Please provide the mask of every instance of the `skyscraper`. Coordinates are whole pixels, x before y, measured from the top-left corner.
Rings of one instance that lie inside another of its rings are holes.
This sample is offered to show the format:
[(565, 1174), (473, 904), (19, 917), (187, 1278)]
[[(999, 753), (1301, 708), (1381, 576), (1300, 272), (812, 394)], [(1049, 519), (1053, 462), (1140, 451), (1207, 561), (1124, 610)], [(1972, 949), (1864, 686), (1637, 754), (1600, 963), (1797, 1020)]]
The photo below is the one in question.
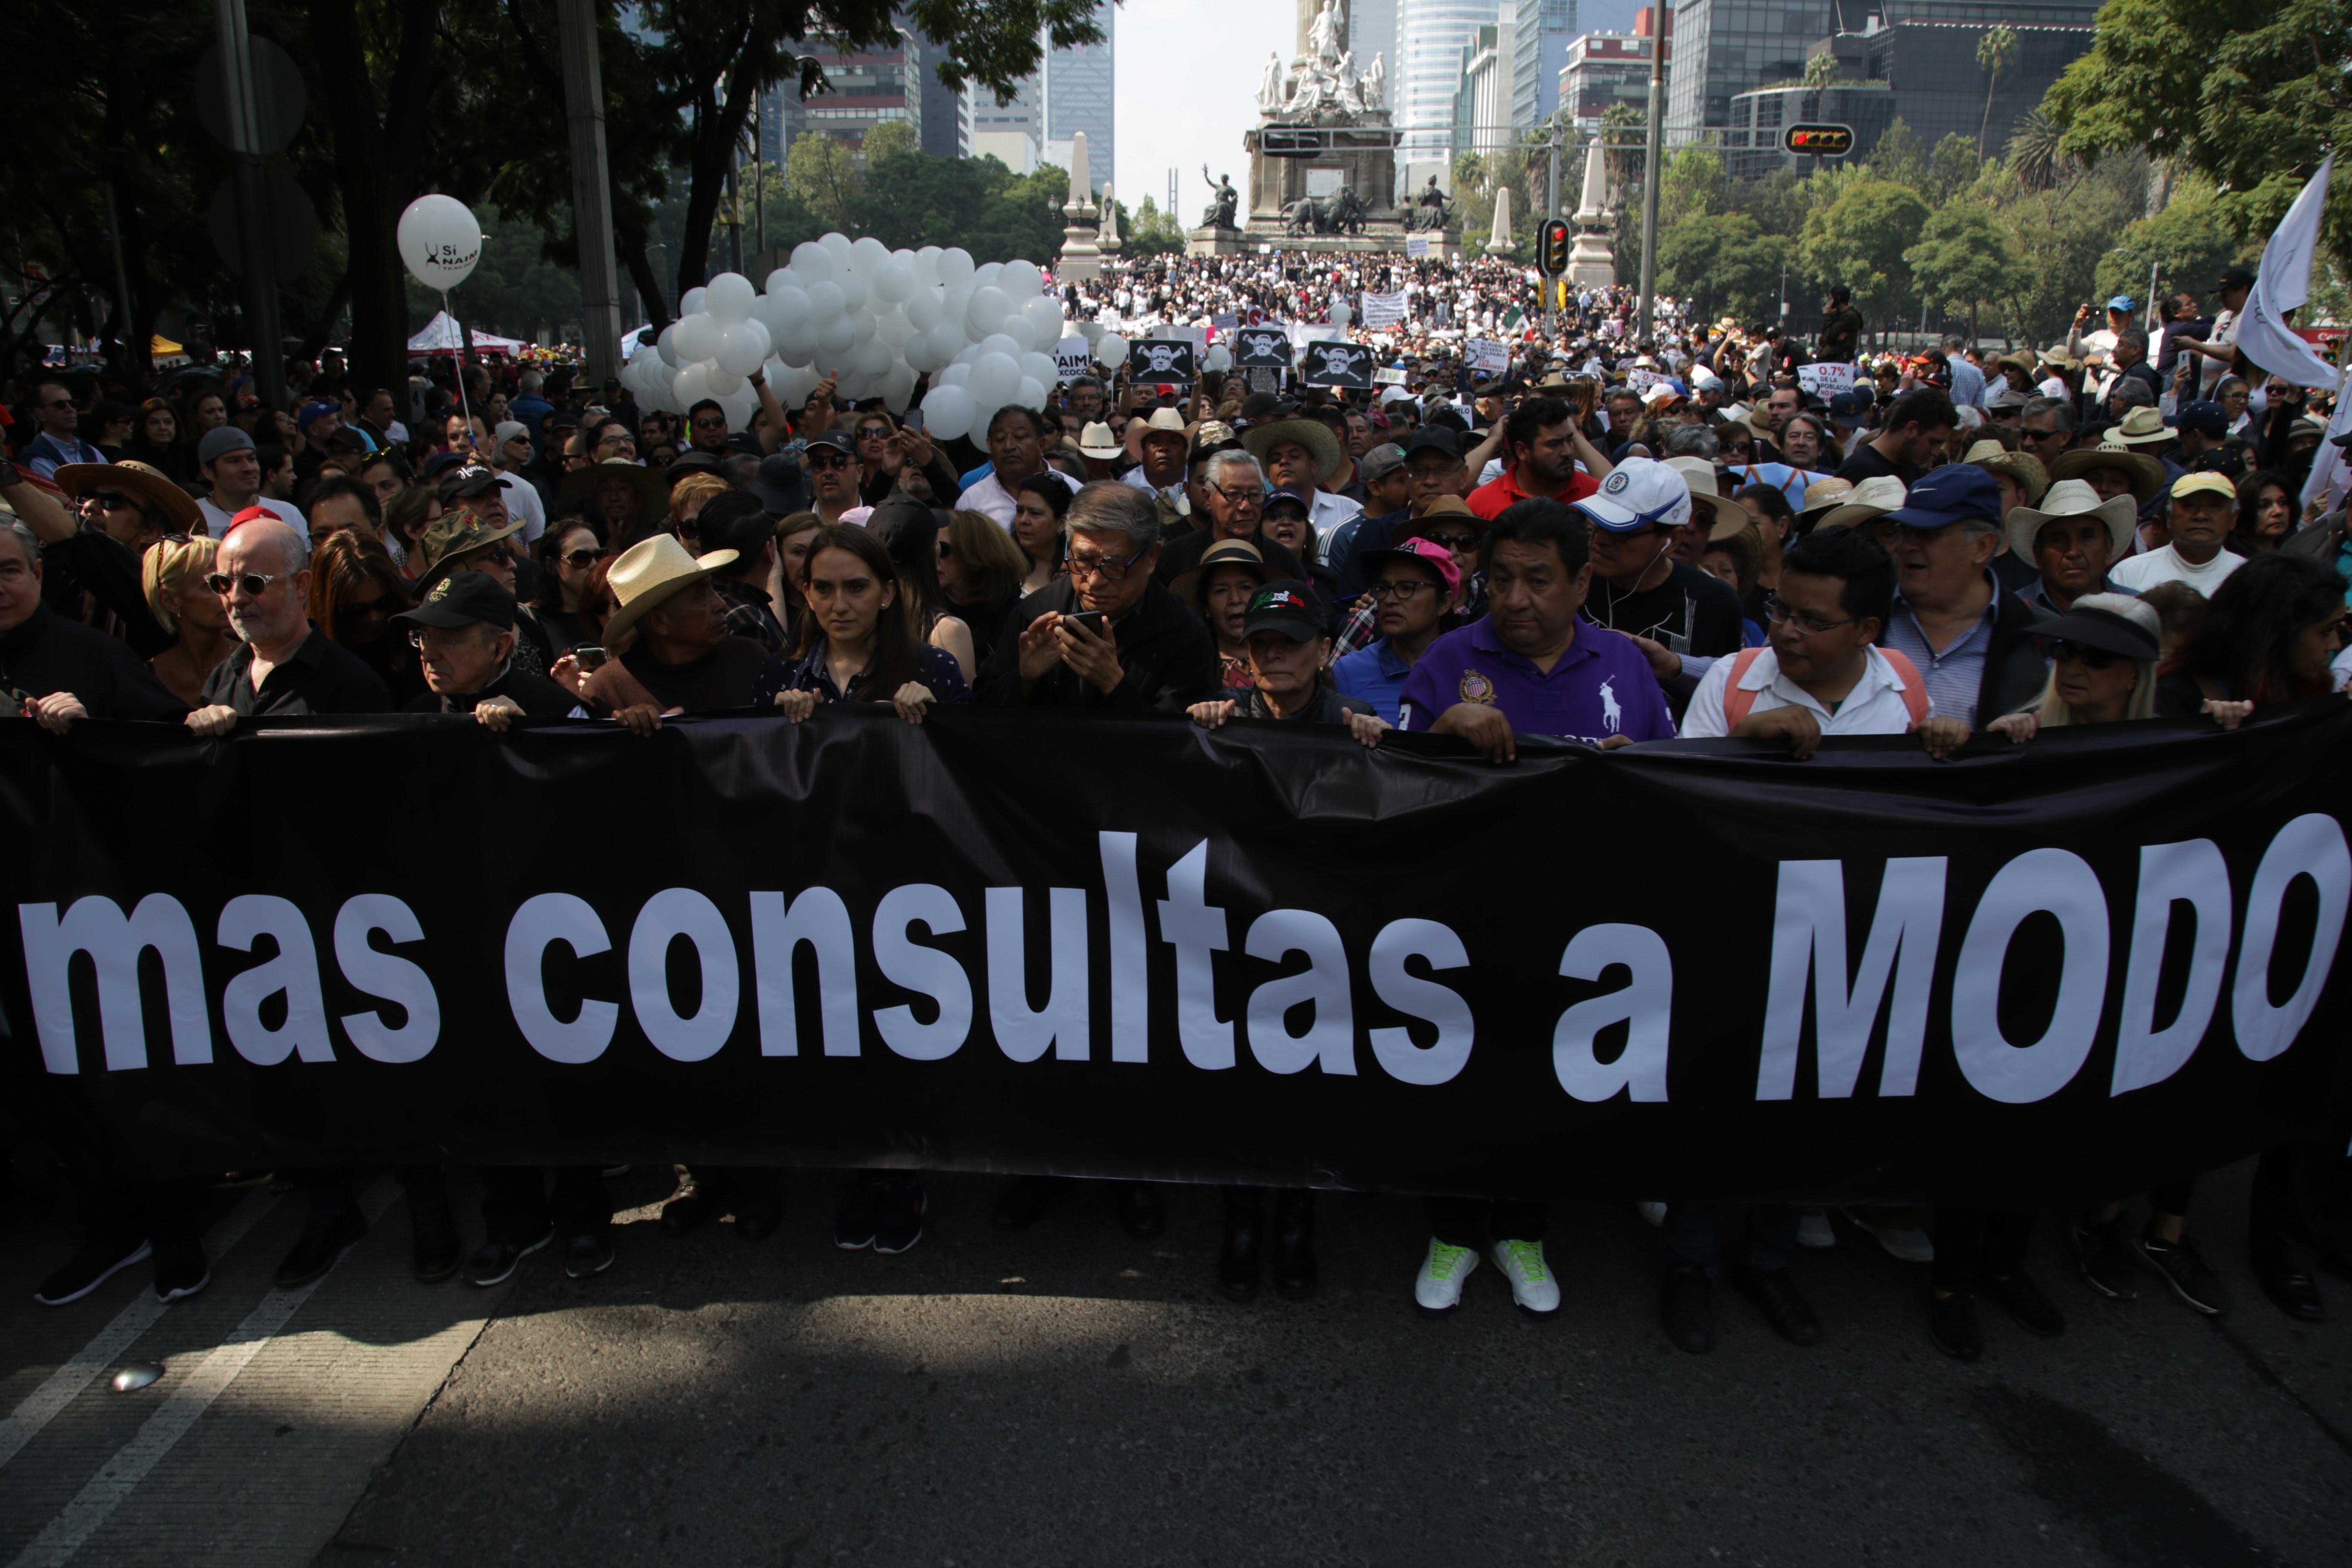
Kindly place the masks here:
[[(1089, 183), (1097, 191), (1114, 168), (1116, 121), (1114, 53), (1116, 7), (1111, 0), (1099, 0), (1095, 19), (1105, 35), (1101, 44), (1048, 52), (1038, 72), (1022, 80), (1013, 100), (1000, 106), (987, 90), (968, 87), (964, 95), (971, 128), (971, 154), (995, 155), (1018, 173), (1029, 173), (1040, 161), (1066, 164), (1073, 132), (1085, 131), (1088, 142)], [(1030, 145), (1025, 159), (1015, 138), (1025, 138)]]
[(1398, 51), (1398, 13), (1401, 0), (1353, 0), (1349, 8), (1349, 45), (1360, 72), (1368, 70), (1376, 55), (1382, 57), (1384, 70), (1391, 85), (1391, 95), (1394, 102), (1393, 85), (1401, 68)]
[(1518, 127), (1533, 126), (1548, 118), (1557, 107), (1559, 75), (1566, 61), (1569, 42), (1580, 33), (1578, 0), (1516, 0), (1510, 123)]
[(1836, 32), (1838, 6), (1833, 0), (1685, 0), (1674, 8), (1672, 65), (1668, 86), (1667, 127), (1727, 126), (1733, 95), (1750, 89), (1801, 79), (1811, 45)]
[[(1396, 126), (1407, 132), (1400, 148), (1400, 162), (1443, 162), (1450, 160), (1454, 100), (1462, 83), (1465, 51), (1474, 47), (1478, 27), (1497, 24), (1500, 8), (1496, 0), (1398, 0), (1397, 23), (1400, 58), (1391, 62), (1394, 84), (1389, 91)], [(1500, 0), (1512, 7), (1515, 21), (1517, 0)]]

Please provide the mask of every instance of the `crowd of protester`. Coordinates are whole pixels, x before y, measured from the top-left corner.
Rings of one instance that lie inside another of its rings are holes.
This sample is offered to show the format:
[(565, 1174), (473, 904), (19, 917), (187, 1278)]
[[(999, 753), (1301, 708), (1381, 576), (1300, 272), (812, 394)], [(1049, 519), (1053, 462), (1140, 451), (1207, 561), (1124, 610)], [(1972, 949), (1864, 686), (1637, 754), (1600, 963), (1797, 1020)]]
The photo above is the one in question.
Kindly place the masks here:
[[(1340, 727), (1370, 749), (1392, 729), (1451, 735), (1497, 764), (1535, 734), (1599, 746), (1731, 737), (1769, 742), (1801, 764), (1828, 736), (1912, 735), (1929, 755), (2034, 743), (2042, 729), (2161, 717), (2234, 728), (2263, 707), (2342, 689), (2351, 560), (2343, 510), (2300, 503), (2326, 412), (2234, 353), (2230, 325), (2252, 279), (2225, 273), (2210, 319), (2183, 296), (2153, 356), (2127, 299), (2043, 352), (1993, 353), (1957, 341), (1911, 355), (1870, 355), (1843, 289), (1810, 346), (1769, 325), (1686, 322), (1671, 304), (1643, 331), (1623, 289), (1579, 290), (1549, 337), (1524, 269), (1502, 262), (1253, 258), (1123, 267), (1069, 298), (1111, 322), (1319, 319), (1369, 290), (1408, 294), (1406, 323), (1364, 332), (1394, 374), (1370, 391), (1265, 384), (1215, 373), (1181, 388), (1104, 372), (992, 415), (980, 441), (934, 442), (918, 419), (820, 387), (792, 409), (765, 391), (749, 430), (710, 401), (673, 420), (568, 373), (438, 363), (395, 389), (356, 384), (333, 355), (297, 369), (294, 406), (270, 408), (234, 377), (137, 403), (79, 374), (22, 384), (0, 488), (0, 667), (21, 714), (61, 733), (81, 717), (169, 721), (216, 737), (260, 716), (414, 711), (489, 724), (588, 719), (649, 733), (675, 716), (758, 708), (799, 723), (830, 702), (887, 703), (908, 723), (967, 702), (1220, 726), (1239, 719)], [(1710, 1348), (1719, 1268), (1784, 1338), (1811, 1344), (1822, 1330), (1795, 1278), (1798, 1248), (1868, 1243), (1930, 1268), (1926, 1314), (1936, 1344), (1966, 1360), (1982, 1352), (1981, 1295), (2035, 1334), (2060, 1333), (2065, 1315), (2028, 1273), (2029, 1215), (1755, 1205), (1726, 1266), (1711, 1205), (1642, 1205), (1662, 1233), (1664, 1330), (1684, 1350)], [(612, 1265), (611, 1203), (594, 1169), (494, 1171), (470, 1248), (437, 1169), (404, 1167), (419, 1279), (496, 1283), (551, 1242), (576, 1278)], [(2230, 1288), (2198, 1246), (2189, 1180), (2147, 1194), (2141, 1225), (2119, 1203), (2074, 1216), (2066, 1248), (2092, 1290), (2124, 1299), (2150, 1283), (2202, 1314), (2228, 1310)], [(1487, 1264), (1529, 1313), (1558, 1310), (1543, 1204), (1433, 1200), (1414, 1301), (1443, 1315)], [(185, 1184), (90, 1188), (87, 1246), (40, 1289), (57, 1305), (147, 1258), (166, 1300), (199, 1291), (210, 1277)], [(2265, 1153), (2253, 1189), (2252, 1273), (2282, 1310), (2320, 1318), (2319, 1266), (2345, 1267), (2344, 1233), (2309, 1195), (2343, 1177), (2341, 1155), (2296, 1146)], [(1234, 1300), (1315, 1289), (1313, 1194), (1229, 1188), (1217, 1283)], [(683, 1169), (662, 1223), (681, 1233), (725, 1215), (755, 1241), (779, 1223), (774, 1172)], [(363, 1229), (347, 1173), (297, 1173), (310, 1220), (277, 1276), (289, 1288), (319, 1277)], [(835, 1221), (838, 1246), (903, 1252), (923, 1231), (919, 1175), (854, 1182)], [(1030, 1226), (1071, 1184), (1024, 1177), (997, 1204), (1000, 1227)], [(1118, 1223), (1146, 1237), (1164, 1222), (1157, 1187), (1114, 1184)], [(1510, 368), (1474, 377), (1459, 340), (1486, 331), (1510, 336)]]

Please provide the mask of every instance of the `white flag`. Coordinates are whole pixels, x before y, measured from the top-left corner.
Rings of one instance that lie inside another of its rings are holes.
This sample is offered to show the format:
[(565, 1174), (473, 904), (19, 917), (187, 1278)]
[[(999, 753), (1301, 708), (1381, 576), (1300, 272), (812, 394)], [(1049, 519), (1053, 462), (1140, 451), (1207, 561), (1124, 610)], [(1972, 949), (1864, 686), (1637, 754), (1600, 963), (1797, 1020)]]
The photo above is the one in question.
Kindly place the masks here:
[(2254, 287), (2250, 294), (2237, 331), (2235, 344), (2257, 367), (2306, 388), (2330, 386), (2337, 381), (2337, 371), (2284, 322), (2284, 313), (2304, 304), (2308, 297), (2308, 279), (2332, 169), (2332, 153), (2305, 185), (2266, 245)]

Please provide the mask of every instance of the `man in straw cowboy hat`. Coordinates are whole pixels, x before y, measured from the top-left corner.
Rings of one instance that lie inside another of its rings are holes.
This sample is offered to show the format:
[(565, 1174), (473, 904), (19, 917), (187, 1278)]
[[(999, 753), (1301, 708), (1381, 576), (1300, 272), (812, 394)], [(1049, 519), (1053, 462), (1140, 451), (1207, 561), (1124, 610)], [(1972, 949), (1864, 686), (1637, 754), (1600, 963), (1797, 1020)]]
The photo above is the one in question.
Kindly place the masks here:
[[(1154, 409), (1149, 419), (1130, 422), (1125, 450), (1139, 461), (1119, 477), (1125, 484), (1154, 495), (1181, 517), (1191, 510), (1184, 485), (1190, 441), (1181, 411), (1171, 408)], [(1108, 425), (1088, 426), (1081, 444), (1081, 454), (1092, 462), (1099, 454), (1087, 450), (1086, 444), (1099, 430), (1104, 440), (1110, 439)]]
[(79, 594), (86, 590), (101, 609), (115, 616), (124, 639), (143, 658), (152, 658), (174, 641), (148, 606), (141, 581), (140, 560), (147, 548), (168, 538), (184, 539), (202, 531), (203, 519), (194, 500), (162, 472), (143, 463), (128, 459), (117, 463), (66, 464), (55, 470), (54, 482), (79, 503), (81, 527), (62, 506), (29, 507), (21, 515), (43, 544), (44, 592), (52, 606), (80, 619)]
[(668, 509), (668, 489), (659, 475), (627, 458), (616, 456), (593, 461), (566, 474), (559, 489), (562, 499), (592, 499), (606, 527), (608, 539), (618, 548), (626, 548), (656, 533)]
[(2135, 507), (2126, 494), (2104, 499), (2084, 480), (2071, 479), (2053, 482), (2037, 501), (2011, 506), (2005, 514), (2004, 526), (2012, 556), (2034, 567), (2035, 578), (2016, 593), (2032, 608), (2049, 615), (2063, 613), (2085, 594), (2124, 592), (2108, 576), (2113, 564), (2128, 549), (2135, 520)]
[(673, 535), (663, 533), (632, 546), (613, 562), (607, 581), (619, 605), (605, 621), (603, 634), (608, 647), (627, 647), (616, 658), (586, 677), (581, 694), (606, 703), (634, 730), (649, 733), (660, 716), (753, 706), (757, 681), (771, 658), (755, 641), (729, 635), (726, 604), (711, 580), (735, 563), (739, 552), (728, 548), (692, 557)]
[(1350, 471), (1351, 460), (1339, 436), (1319, 420), (1295, 415), (1251, 427), (1242, 437), (1245, 449), (1264, 466), (1269, 488), (1289, 490), (1309, 500), (1309, 521), (1320, 543), (1328, 542), (1335, 530), (1363, 514), (1363, 505), (1331, 489)]

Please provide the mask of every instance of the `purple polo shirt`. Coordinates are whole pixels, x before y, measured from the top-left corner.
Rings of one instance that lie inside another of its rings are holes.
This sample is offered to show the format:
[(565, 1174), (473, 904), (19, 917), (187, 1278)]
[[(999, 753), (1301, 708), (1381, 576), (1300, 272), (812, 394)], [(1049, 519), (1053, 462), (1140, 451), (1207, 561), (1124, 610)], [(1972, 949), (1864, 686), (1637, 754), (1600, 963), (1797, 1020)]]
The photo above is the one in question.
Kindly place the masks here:
[(1641, 742), (1675, 738), (1675, 730), (1665, 699), (1639, 647), (1622, 634), (1594, 626), (1579, 616), (1573, 642), (1547, 673), (1503, 644), (1488, 616), (1439, 637), (1414, 666), (1400, 696), (1401, 729), (1426, 731), (1444, 710), (1459, 702), (1497, 706), (1510, 721), (1513, 732), (1566, 737), (1595, 744), (1618, 733)]

